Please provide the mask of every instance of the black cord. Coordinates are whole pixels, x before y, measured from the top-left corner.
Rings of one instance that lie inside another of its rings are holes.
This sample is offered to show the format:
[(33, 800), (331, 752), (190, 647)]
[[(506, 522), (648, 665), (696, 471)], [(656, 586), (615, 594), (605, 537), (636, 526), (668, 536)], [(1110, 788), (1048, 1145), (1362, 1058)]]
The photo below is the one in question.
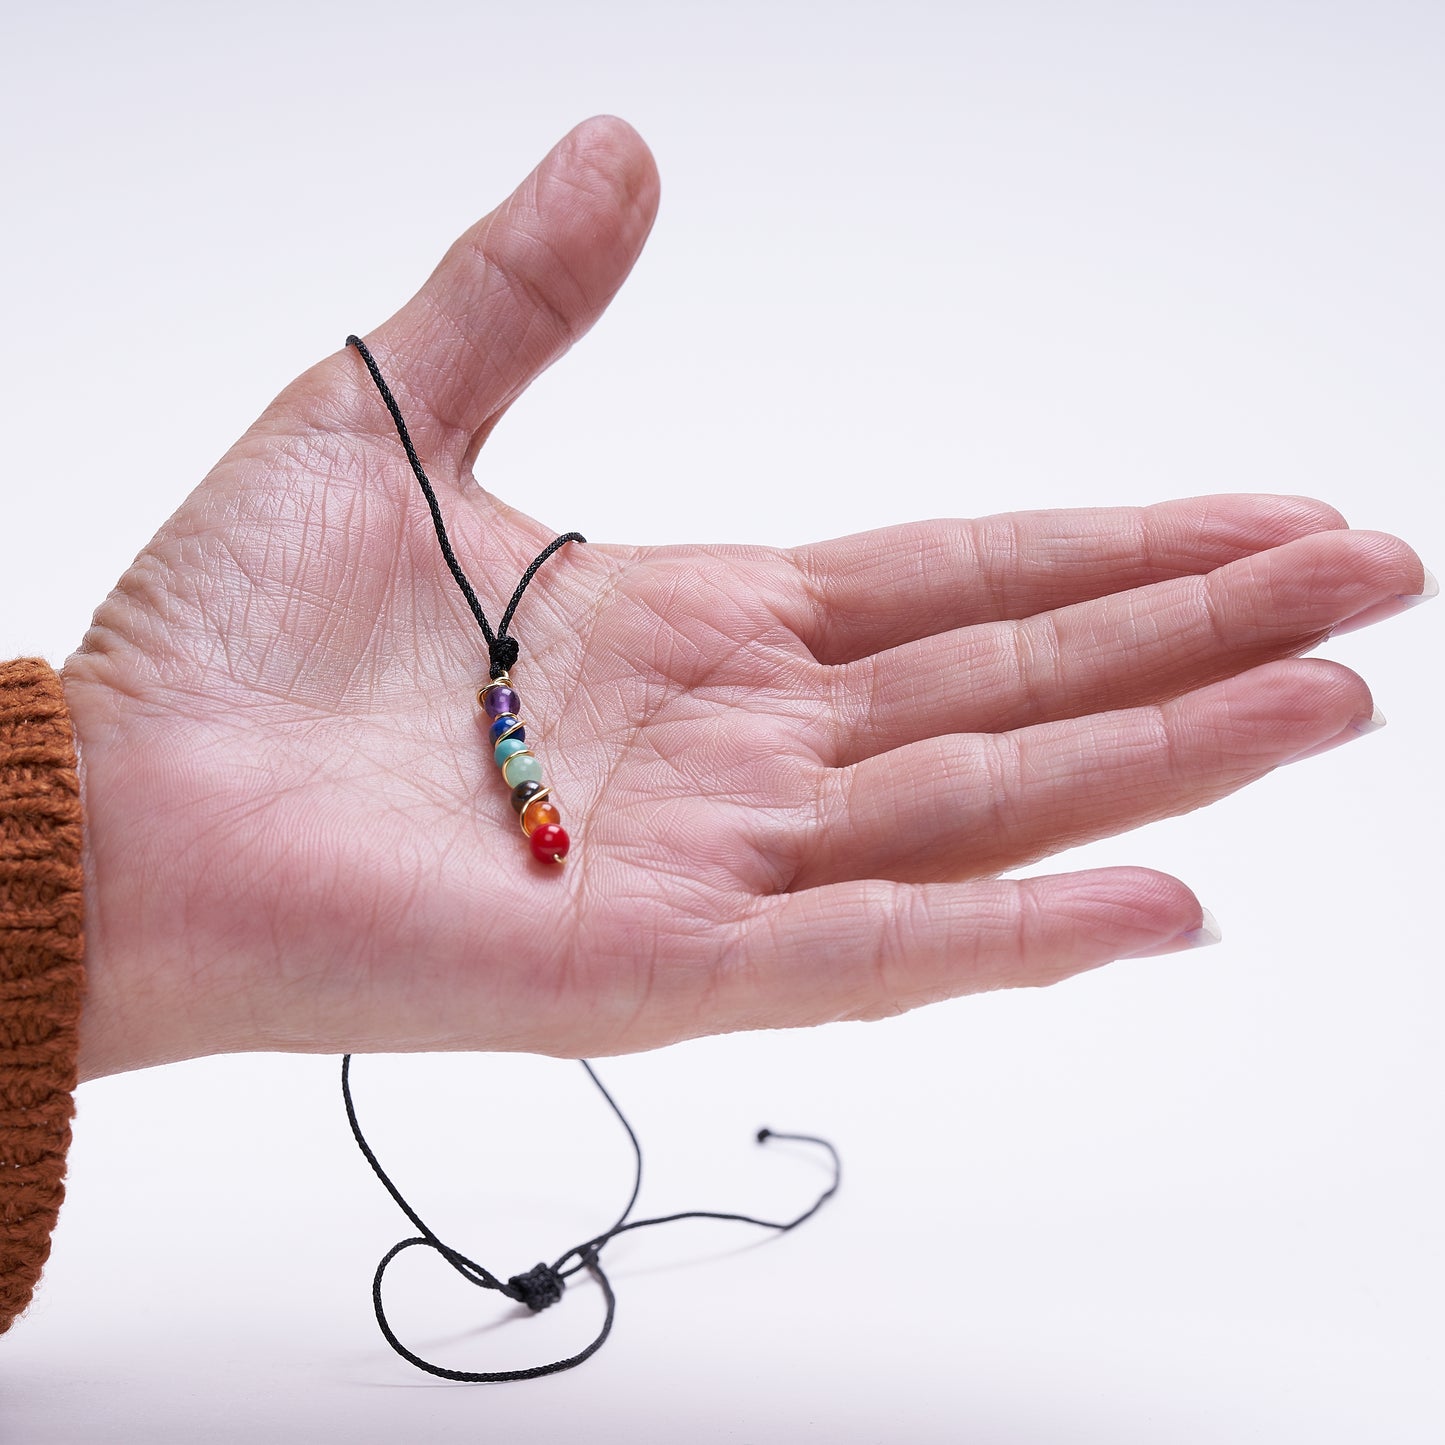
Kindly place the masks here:
[[(355, 1141), (374, 1173), (419, 1234), (399, 1241), (380, 1260), (373, 1279), (372, 1296), (378, 1326), (393, 1350), (418, 1368), (445, 1379), (475, 1384), (533, 1379), (571, 1369), (591, 1357), (609, 1337), (615, 1317), (616, 1295), (599, 1259), (601, 1250), (613, 1239), (626, 1232), (687, 1219), (709, 1219), (745, 1223), (785, 1234), (813, 1216), (840, 1186), (842, 1161), (832, 1143), (814, 1136), (759, 1130), (757, 1143), (776, 1138), (816, 1144), (828, 1151), (833, 1163), (833, 1182), (808, 1209), (789, 1221), (767, 1221), (743, 1214), (693, 1210), (645, 1220), (630, 1220), (641, 1186), (643, 1152), (628, 1120), (587, 1061), (580, 1062), (626, 1132), (635, 1156), (634, 1184), (626, 1205), (611, 1228), (564, 1252), (553, 1264), (539, 1263), (530, 1270), (504, 1280), (443, 1242), (414, 1210), (381, 1165), (361, 1130), (350, 1088), (351, 1054), (342, 1059), (341, 1082), (346, 1114)], [(389, 1266), (402, 1252), (418, 1246), (433, 1249), (462, 1277), (477, 1287), (497, 1291), (537, 1313), (562, 1299), (566, 1280), (585, 1268), (596, 1280), (605, 1297), (605, 1316), (599, 1333), (585, 1349), (570, 1357), (530, 1369), (486, 1372), (459, 1371), (431, 1364), (406, 1347), (393, 1332), (384, 1310), (381, 1284)], [(568, 541), (586, 542), (581, 533), (571, 532), (555, 538), (526, 569), (494, 632), (452, 548), (434, 489), (424, 470), (399, 407), (367, 346), (352, 334), (346, 341), (358, 351), (390, 414), (404, 450), (427, 503), (443, 557), (488, 643), (491, 678), (498, 678), (516, 664), (519, 648), (509, 629), (524, 592), (544, 563)]]
[[(341, 1082), (345, 1110), (354, 1138), (370, 1168), (420, 1234), (398, 1241), (381, 1259), (373, 1276), (372, 1301), (379, 1328), (394, 1351), (416, 1367), (438, 1377), (465, 1383), (492, 1383), (535, 1379), (573, 1368), (591, 1357), (610, 1336), (616, 1313), (616, 1294), (601, 1264), (599, 1254), (611, 1240), (626, 1232), (687, 1219), (708, 1219), (744, 1223), (785, 1234), (810, 1218), (838, 1191), (841, 1181), (841, 1158), (831, 1142), (815, 1136), (760, 1129), (755, 1137), (760, 1145), (773, 1138), (816, 1144), (829, 1152), (833, 1168), (833, 1180), (809, 1208), (788, 1221), (770, 1221), (739, 1213), (692, 1210), (641, 1220), (629, 1220), (641, 1190), (642, 1150), (635, 1131), (588, 1061), (579, 1061), (628, 1135), (634, 1156), (634, 1179), (629, 1199), (615, 1223), (606, 1231), (565, 1251), (550, 1265), (542, 1263), (505, 1281), (442, 1241), (409, 1204), (381, 1164), (362, 1132), (350, 1088), (351, 1054), (342, 1059)], [(419, 1246), (433, 1249), (461, 1276), (476, 1287), (495, 1290), (537, 1313), (562, 1299), (567, 1279), (585, 1268), (597, 1282), (605, 1299), (605, 1316), (597, 1336), (577, 1354), (543, 1365), (509, 1371), (465, 1371), (439, 1366), (420, 1357), (401, 1342), (390, 1325), (383, 1306), (382, 1280), (391, 1263), (405, 1250)]]
[(495, 678), (508, 671), (517, 661), (519, 650), (516, 640), (509, 635), (509, 628), (524, 592), (542, 565), (568, 541), (585, 542), (585, 537), (577, 532), (569, 532), (554, 539), (527, 568), (502, 615), (498, 629), (493, 632), (474, 589), (458, 561), (448, 535), (435, 491), (424, 470), (399, 407), (373, 356), (363, 341), (357, 335), (348, 335), (345, 343), (358, 351), (391, 416), (406, 455), (427, 503), (442, 554), (454, 580), (462, 593), (488, 644), (490, 677)]

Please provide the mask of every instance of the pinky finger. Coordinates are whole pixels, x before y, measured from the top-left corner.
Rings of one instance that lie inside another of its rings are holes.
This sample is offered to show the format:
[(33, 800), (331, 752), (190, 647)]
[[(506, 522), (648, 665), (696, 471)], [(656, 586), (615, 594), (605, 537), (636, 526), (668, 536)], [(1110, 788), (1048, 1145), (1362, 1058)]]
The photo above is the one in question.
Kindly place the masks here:
[(744, 938), (742, 965), (728, 977), (736, 1028), (800, 1026), (845, 1019), (876, 1019), (963, 994), (1003, 988), (1047, 985), (1120, 958), (1169, 953), (1219, 940), (1213, 920), (1184, 883), (1148, 869), (1120, 867), (1011, 880), (916, 884), (869, 881), (834, 884), (770, 898), (754, 917)]

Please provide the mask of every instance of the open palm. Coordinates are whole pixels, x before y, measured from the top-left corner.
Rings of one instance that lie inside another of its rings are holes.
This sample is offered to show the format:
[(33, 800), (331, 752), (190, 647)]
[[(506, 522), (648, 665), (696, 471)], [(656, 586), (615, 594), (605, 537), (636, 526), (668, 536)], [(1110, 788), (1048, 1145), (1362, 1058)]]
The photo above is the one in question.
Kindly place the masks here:
[[(565, 868), (533, 862), (476, 719), (487, 649), (449, 576), (393, 427), (355, 352), (341, 350), (290, 386), (170, 520), (105, 602), (65, 678), (81, 746), (88, 826), (90, 995), (82, 1032), (85, 1075), (225, 1049), (512, 1048), (573, 1055), (646, 1048), (704, 1032), (879, 1015), (978, 988), (1051, 981), (1114, 958), (1187, 946), (1201, 929), (1201, 908), (1182, 883), (1143, 869), (1111, 869), (1012, 881), (996, 875), (1032, 858), (1219, 798), (1284, 761), (1366, 729), (1373, 709), (1364, 683), (1343, 667), (1296, 656), (1345, 619), (1383, 615), (1426, 588), (1420, 561), (1396, 538), (1348, 531), (1332, 509), (1302, 498), (1221, 496), (1127, 511), (1100, 509), (914, 524), (789, 552), (761, 548), (568, 546), (550, 560), (527, 592), (514, 625), (523, 653), (512, 673), (535, 750), (575, 842)], [(623, 123), (599, 119), (574, 130), (506, 204), (457, 242), (418, 296), (367, 340), (408, 418), (461, 559), (494, 622), (524, 568), (556, 532), (480, 491), (469, 469), (490, 428), (526, 385), (596, 319), (635, 261), (656, 210), (657, 180), (645, 146)]]

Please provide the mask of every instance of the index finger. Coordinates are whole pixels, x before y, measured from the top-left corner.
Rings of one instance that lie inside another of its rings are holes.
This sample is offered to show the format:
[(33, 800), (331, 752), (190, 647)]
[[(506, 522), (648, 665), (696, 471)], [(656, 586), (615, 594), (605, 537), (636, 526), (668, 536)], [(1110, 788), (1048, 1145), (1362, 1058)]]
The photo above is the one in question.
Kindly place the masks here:
[(906, 524), (798, 548), (788, 555), (804, 583), (794, 615), (787, 619), (820, 663), (845, 663), (919, 639), (982, 622), (1013, 620), (1161, 581), (1207, 573), (1224, 564), (1316, 532), (1343, 529), (1348, 523), (1333, 507), (1308, 497), (1262, 494), (1225, 494), (1175, 500), (1144, 507), (1064, 509), (1003, 514), (975, 520), (943, 520)]

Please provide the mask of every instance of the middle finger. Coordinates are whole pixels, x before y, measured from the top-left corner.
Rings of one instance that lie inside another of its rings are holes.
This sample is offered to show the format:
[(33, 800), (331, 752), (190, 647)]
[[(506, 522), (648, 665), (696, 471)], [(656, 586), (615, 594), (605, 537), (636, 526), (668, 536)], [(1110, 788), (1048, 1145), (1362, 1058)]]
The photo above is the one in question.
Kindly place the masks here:
[(1318, 643), (1335, 626), (1363, 611), (1421, 593), (1425, 575), (1422, 562), (1404, 542), (1383, 533), (1334, 531), (1312, 535), (1222, 566), (1209, 574), (1168, 580), (1014, 621), (984, 624), (929, 637), (834, 669), (834, 766), (843, 766), (927, 738), (962, 732), (994, 732), (1160, 702), (1275, 659), (1297, 654)]

